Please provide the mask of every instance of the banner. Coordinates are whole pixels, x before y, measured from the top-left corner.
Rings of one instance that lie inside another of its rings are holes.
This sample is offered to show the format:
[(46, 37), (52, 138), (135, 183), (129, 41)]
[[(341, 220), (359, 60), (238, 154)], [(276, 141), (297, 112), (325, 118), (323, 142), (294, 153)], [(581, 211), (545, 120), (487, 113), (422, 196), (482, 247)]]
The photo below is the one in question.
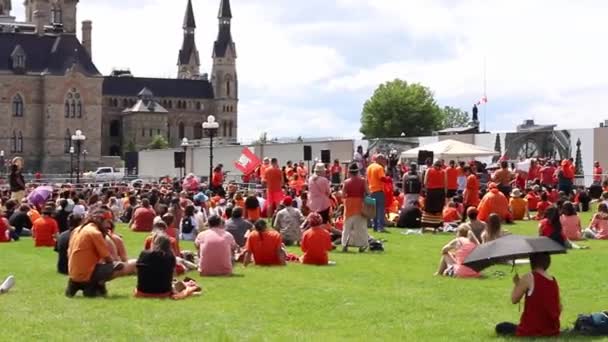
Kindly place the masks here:
[(257, 156), (248, 148), (244, 148), (240, 157), (239, 160), (234, 163), (235, 167), (239, 170), (245, 175), (252, 173), (256, 170), (257, 167), (261, 165), (261, 162)]

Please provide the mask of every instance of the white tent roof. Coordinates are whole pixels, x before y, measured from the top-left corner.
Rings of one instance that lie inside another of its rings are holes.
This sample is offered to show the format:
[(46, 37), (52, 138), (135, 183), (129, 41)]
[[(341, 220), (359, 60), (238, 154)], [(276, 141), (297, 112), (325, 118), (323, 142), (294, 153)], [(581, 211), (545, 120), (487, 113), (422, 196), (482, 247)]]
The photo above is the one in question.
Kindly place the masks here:
[(499, 155), (499, 153), (486, 147), (469, 144), (454, 140), (445, 140), (442, 141), (422, 146), (406, 151), (401, 154), (401, 157), (409, 159), (418, 158), (419, 151), (432, 151), (435, 158), (445, 159), (450, 158), (456, 159), (459, 158), (463, 158), (486, 157)]

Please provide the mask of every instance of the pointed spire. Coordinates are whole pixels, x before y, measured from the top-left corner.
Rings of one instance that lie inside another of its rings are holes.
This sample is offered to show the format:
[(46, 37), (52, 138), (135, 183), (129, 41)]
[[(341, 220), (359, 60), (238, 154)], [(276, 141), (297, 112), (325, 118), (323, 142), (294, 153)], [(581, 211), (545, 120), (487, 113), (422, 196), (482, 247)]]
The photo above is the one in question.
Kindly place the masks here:
[(188, 0), (187, 8), (186, 11), (184, 19), (183, 28), (186, 29), (192, 29), (196, 28), (194, 13), (191, 0)]
[(229, 0), (221, 0), (220, 7), (218, 15), (218, 19), (231, 19), (232, 17), (230, 2)]

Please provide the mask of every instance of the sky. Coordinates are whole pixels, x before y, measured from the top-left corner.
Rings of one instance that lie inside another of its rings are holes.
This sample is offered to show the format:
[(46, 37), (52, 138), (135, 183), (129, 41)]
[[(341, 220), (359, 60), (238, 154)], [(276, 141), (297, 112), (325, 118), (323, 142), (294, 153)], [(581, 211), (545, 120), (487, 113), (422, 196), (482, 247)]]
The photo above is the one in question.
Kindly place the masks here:
[[(528, 118), (544, 124), (554, 123), (563, 128), (582, 128), (595, 127), (608, 116), (604, 99), (608, 89), (608, 49), (604, 43), (608, 33), (608, 0), (510, 0), (231, 0), (233, 17), (232, 32), (238, 55), (237, 66), (239, 81), (239, 140), (246, 142), (258, 138), (263, 131), (271, 137), (334, 137), (359, 138), (360, 118), (363, 105), (379, 84), (398, 78), (428, 86), (441, 106), (454, 106), (468, 111), (486, 92), (489, 103), (480, 111), (483, 129), (509, 131)], [(187, 0), (82, 0), (78, 6), (78, 20), (93, 20), (93, 59), (102, 73), (109, 74), (113, 68), (130, 68), (136, 77), (176, 77), (177, 57), (182, 39), (182, 24)], [(197, 23), (196, 42), (201, 55), (202, 72), (210, 73), (212, 45), (217, 35), (217, 14), (220, 0), (192, 0)], [(23, 19), (23, 5), (13, 0), (18, 19)]]

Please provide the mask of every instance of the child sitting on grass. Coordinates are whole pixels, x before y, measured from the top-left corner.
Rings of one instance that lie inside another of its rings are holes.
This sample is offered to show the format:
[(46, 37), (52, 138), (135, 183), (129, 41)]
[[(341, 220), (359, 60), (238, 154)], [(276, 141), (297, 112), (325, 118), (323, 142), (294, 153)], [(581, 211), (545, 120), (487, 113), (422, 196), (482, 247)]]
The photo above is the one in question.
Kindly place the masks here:
[(584, 237), (590, 239), (595, 239), (608, 240), (608, 204), (601, 202), (598, 207), (598, 211), (593, 217), (589, 228), (584, 231)]
[(535, 217), (535, 220), (543, 220), (545, 217), (545, 211), (553, 204), (548, 200), (548, 196), (547, 192), (543, 192), (540, 197), (540, 201), (538, 204), (537, 209), (537, 213)]
[(461, 216), (458, 210), (458, 205), (456, 202), (452, 201), (448, 204), (448, 206), (444, 208), (443, 213), (443, 220), (444, 224), (446, 224), (457, 223), (461, 221)]
[(556, 279), (547, 273), (549, 267), (551, 262), (550, 255), (545, 253), (533, 254), (530, 257), (531, 272), (520, 277), (516, 274), (513, 279), (514, 286), (511, 297), (513, 304), (517, 304), (525, 297), (524, 310), (521, 317), (519, 325), (511, 323), (501, 323), (496, 326), (496, 334), (504, 336), (533, 337), (547, 337), (558, 336), (560, 333), (560, 315), (562, 310), (559, 287)]
[(304, 253), (301, 259), (302, 264), (317, 265), (328, 265), (329, 261), (328, 258), (328, 252), (332, 250), (334, 247), (332, 243), (331, 234), (327, 231), (323, 225), (323, 219), (318, 213), (311, 213), (307, 219), (308, 223), (311, 228), (309, 229), (303, 234), (301, 244), (301, 249)]
[(42, 216), (34, 221), (33, 220), (32, 232), (32, 236), (34, 240), (36, 247), (54, 247), (59, 233), (59, 228), (57, 222), (52, 217), (53, 211), (54, 213), (54, 208), (50, 206), (46, 206), (42, 211)]

